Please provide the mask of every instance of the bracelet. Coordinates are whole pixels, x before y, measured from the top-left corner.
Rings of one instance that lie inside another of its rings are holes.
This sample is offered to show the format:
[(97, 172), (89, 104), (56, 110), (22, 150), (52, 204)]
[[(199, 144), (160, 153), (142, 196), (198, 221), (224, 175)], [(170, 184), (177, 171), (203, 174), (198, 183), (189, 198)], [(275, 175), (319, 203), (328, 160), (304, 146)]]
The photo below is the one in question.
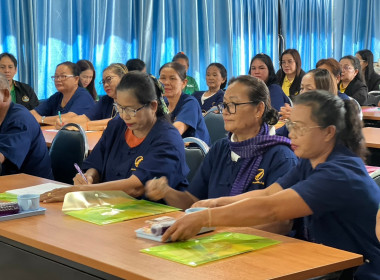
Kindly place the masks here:
[(43, 125), (44, 122), (44, 118), (45, 120), (46, 116), (42, 116), (41, 118), (41, 122)]
[(212, 209), (208, 208), (208, 227), (211, 227), (211, 223), (212, 225), (211, 220), (212, 220), (211, 217), (211, 210)]

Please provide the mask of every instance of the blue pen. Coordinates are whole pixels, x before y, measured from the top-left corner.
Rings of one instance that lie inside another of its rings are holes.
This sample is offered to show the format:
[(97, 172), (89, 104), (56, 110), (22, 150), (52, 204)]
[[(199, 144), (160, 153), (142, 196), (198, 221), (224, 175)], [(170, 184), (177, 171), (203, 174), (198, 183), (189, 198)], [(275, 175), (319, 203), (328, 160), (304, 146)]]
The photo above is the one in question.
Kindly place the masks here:
[(77, 163), (74, 163), (74, 166), (75, 168), (81, 176), (83, 178), (88, 185), (88, 181), (87, 179), (83, 173), (83, 172), (80, 168)]
[(61, 113), (62, 112), (58, 111), (58, 114), (60, 122), (62, 123)]

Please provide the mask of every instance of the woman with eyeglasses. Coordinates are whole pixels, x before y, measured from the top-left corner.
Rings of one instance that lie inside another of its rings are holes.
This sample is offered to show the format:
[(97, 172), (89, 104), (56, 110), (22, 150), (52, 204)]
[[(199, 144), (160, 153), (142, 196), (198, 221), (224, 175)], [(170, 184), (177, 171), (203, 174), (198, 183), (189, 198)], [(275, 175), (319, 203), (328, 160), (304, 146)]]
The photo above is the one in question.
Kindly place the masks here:
[(373, 54), (370, 50), (364, 49), (366, 50), (361, 50), (357, 52), (355, 56), (359, 59), (362, 71), (364, 75), (366, 83), (368, 90), (368, 92), (373, 91), (380, 91), (380, 75), (375, 72), (374, 67), (374, 59)]
[(188, 137), (195, 137), (201, 139), (209, 145), (210, 143), (210, 138), (198, 101), (193, 97), (184, 93), (183, 91), (187, 84), (186, 73), (186, 68), (182, 65), (176, 62), (170, 62), (172, 63), (167, 63), (160, 68), (159, 72), (160, 76), (159, 81), (164, 85), (165, 95), (168, 101), (168, 108), (170, 112), (170, 116), (174, 126), (176, 127), (183, 138)]
[[(269, 135), (269, 125), (275, 124), (278, 120), (277, 111), (271, 107), (268, 89), (262, 80), (247, 75), (231, 79), (228, 87), (224, 96), (224, 103), (220, 104), (226, 129), (229, 133), (228, 137), (217, 141), (211, 148), (186, 191), (182, 192), (172, 189), (165, 178), (149, 181), (146, 187), (146, 196), (153, 200), (163, 199), (170, 205), (184, 209), (189, 207), (198, 200), (228, 196), (235, 196), (252, 190), (263, 189), (272, 184), (280, 177), (286, 174), (298, 162), (290, 147), (289, 138)], [(289, 224), (284, 224), (265, 228), (269, 230), (286, 234), (289, 229)]]
[(59, 114), (63, 117), (68, 118), (85, 113), (85, 112), (93, 107), (95, 103), (88, 91), (80, 86), (79, 85), (79, 67), (74, 63), (67, 61), (58, 65), (56, 69), (55, 74), (52, 78), (58, 91), (44, 102), (42, 102), (35, 109), (30, 111), (32, 114), (40, 124), (48, 124), (53, 125), (55, 124)]
[(79, 76), (82, 87), (87, 89), (95, 101), (97, 100), (98, 96), (97, 97), (97, 92), (95, 88), (95, 83), (96, 73), (93, 64), (88, 60), (80, 60), (75, 64), (77, 64), (80, 70), (80, 74)]
[(264, 81), (268, 88), (270, 93), (271, 105), (274, 108), (278, 111), (280, 111), (280, 108), (286, 104), (290, 103), (287, 97), (284, 93), (282, 89), (277, 83), (277, 79), (272, 61), (270, 57), (266, 54), (260, 53), (253, 57), (250, 64), (250, 75), (260, 79)]
[(71, 117), (70, 118), (64, 117), (56, 119), (55, 125), (57, 129), (61, 128), (65, 124), (70, 122), (79, 124), (86, 130), (104, 130), (107, 126), (109, 120), (115, 117), (117, 113), (114, 103), (116, 98), (116, 90), (117, 86), (122, 78), (128, 71), (127, 67), (121, 63), (113, 63), (103, 70), (103, 78), (100, 82), (103, 86), (104, 90), (108, 94), (101, 97), (94, 107), (86, 111), (83, 115)]
[(147, 181), (156, 177), (164, 176), (168, 178), (170, 185), (174, 188), (187, 185), (186, 176), (189, 170), (186, 164), (183, 140), (177, 130), (169, 121), (167, 108), (162, 96), (163, 90), (161, 84), (153, 77), (144, 72), (131, 71), (124, 76), (117, 87), (116, 102), (119, 115), (110, 121), (100, 140), (82, 166), (86, 180), (81, 175), (77, 174), (74, 179), (74, 186), (43, 194), (40, 199), (47, 202), (62, 201), (67, 192), (86, 190), (121, 190), (134, 197), (140, 197), (144, 192), (144, 185)]
[(296, 166), (264, 190), (256, 190), (237, 196), (219, 198), (205, 203), (199, 202), (193, 206), (217, 206), (207, 210), (185, 215), (169, 228), (161, 240), (165, 241), (170, 237), (172, 241), (185, 240), (197, 234), (202, 226), (251, 226), (309, 216), (309, 229), (314, 237), (314, 242), (363, 255), (365, 263), (357, 269), (354, 278), (360, 280), (378, 279), (380, 272), (380, 244), (375, 235), (376, 214), (378, 210), (380, 198), (380, 189), (368, 174), (362, 159), (366, 152), (365, 144), (361, 129), (362, 125), (355, 104), (324, 91), (311, 91), (297, 97), (288, 124), (292, 146), (296, 155), (301, 158)]
[(367, 101), (368, 95), (368, 91), (362, 72), (359, 59), (351, 55), (348, 55), (341, 58), (340, 62), (341, 70), (341, 80), (339, 84), (339, 88), (340, 92), (344, 93), (353, 98), (357, 100), (360, 105), (365, 105)]
[(281, 86), (284, 93), (292, 99), (299, 94), (301, 80), (305, 73), (302, 69), (301, 60), (299, 52), (295, 49), (286, 49), (282, 54), (280, 60), (280, 65), (281, 69), (277, 73), (277, 79)]

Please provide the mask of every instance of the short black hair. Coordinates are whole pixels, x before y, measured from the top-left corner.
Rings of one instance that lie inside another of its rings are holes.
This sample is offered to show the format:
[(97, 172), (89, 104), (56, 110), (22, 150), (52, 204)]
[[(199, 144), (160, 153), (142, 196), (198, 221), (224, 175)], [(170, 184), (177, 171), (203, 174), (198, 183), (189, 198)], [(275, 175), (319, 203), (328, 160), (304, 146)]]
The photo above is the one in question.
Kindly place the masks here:
[(13, 63), (16, 69), (17, 67), (17, 60), (14, 55), (4, 52), (6, 53), (1, 53), (0, 56), (0, 61), (3, 57), (7, 57), (10, 58)]
[(128, 69), (128, 71), (142, 71), (146, 66), (145, 62), (140, 59), (136, 58), (135, 59), (131, 59), (126, 62), (126, 66)]

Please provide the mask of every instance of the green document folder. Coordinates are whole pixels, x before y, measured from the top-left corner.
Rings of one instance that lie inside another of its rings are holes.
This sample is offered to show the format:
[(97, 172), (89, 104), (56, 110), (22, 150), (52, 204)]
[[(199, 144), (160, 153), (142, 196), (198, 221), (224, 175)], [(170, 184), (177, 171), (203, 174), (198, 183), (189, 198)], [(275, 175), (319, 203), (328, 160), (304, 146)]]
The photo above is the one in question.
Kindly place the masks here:
[(213, 261), (222, 259), (236, 255), (256, 250), (280, 243), (280, 241), (278, 241), (266, 238), (247, 234), (223, 232), (201, 238), (182, 242), (178, 242), (157, 246), (141, 250), (141, 252), (173, 261), (194, 267), (203, 264)]

